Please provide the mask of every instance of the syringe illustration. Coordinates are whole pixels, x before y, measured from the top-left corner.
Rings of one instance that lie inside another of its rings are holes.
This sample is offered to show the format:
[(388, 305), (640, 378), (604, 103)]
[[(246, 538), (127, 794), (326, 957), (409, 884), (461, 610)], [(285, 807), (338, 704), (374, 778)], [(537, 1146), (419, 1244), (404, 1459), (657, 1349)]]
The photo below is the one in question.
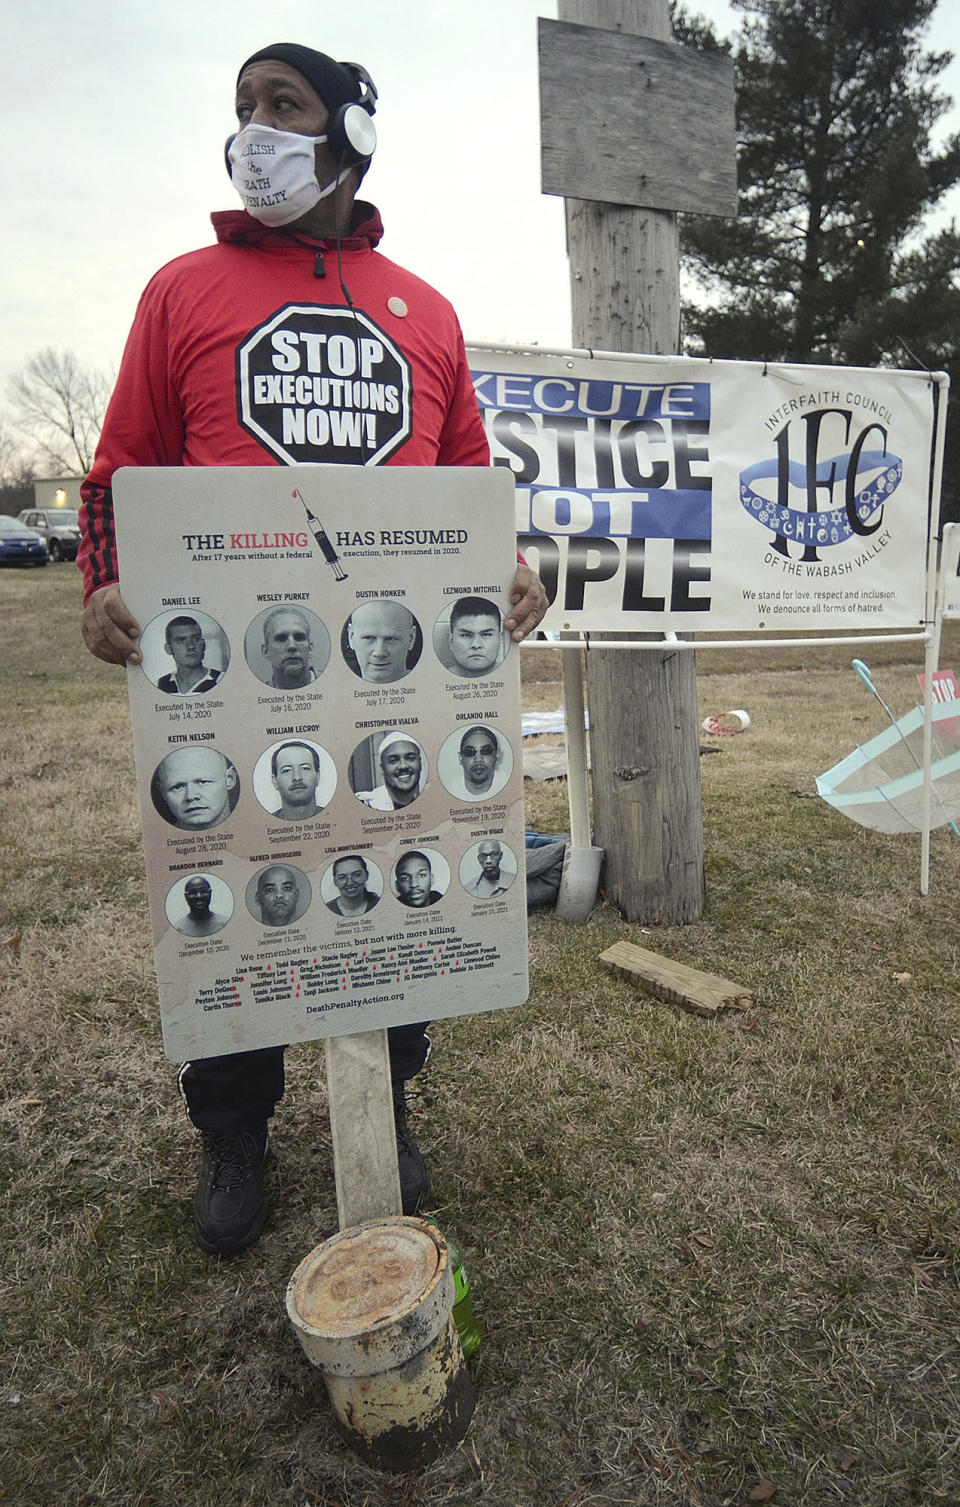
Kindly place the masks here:
[(347, 579), (347, 573), (343, 570), (338, 556), (334, 547), (320, 522), (310, 508), (298, 489), (294, 489), (292, 496), (299, 500), (305, 511), (311, 531), (326, 561), (332, 567), (336, 581), (342, 581)]

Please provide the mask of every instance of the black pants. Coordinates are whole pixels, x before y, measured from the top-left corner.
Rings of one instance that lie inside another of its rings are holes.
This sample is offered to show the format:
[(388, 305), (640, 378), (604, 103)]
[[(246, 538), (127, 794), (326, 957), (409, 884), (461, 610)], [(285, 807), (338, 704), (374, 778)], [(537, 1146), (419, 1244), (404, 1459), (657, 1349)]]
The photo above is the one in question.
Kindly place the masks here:
[[(199, 1060), (183, 1064), (179, 1081), (190, 1119), (198, 1128), (228, 1132), (258, 1129), (271, 1116), (284, 1091), (284, 1047), (274, 1047)], [(424, 1065), (429, 1049), (424, 1023), (389, 1028), (388, 1039), (391, 1075), (395, 1081), (412, 1078)]]

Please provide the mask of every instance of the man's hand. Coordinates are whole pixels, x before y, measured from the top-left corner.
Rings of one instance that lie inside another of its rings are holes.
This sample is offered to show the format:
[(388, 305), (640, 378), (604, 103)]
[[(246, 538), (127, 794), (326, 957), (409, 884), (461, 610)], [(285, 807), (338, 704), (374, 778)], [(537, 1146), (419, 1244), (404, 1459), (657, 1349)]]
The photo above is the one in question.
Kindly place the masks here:
[(512, 608), (503, 622), (514, 642), (519, 643), (535, 629), (543, 617), (549, 604), (545, 591), (538, 575), (524, 563), (518, 563), (511, 595)]
[(140, 627), (121, 598), (119, 586), (114, 583), (101, 588), (93, 593), (84, 611), (82, 622), (82, 633), (86, 646), (93, 655), (109, 663), (122, 664), (128, 662), (139, 665), (142, 657), (136, 642), (140, 634)]

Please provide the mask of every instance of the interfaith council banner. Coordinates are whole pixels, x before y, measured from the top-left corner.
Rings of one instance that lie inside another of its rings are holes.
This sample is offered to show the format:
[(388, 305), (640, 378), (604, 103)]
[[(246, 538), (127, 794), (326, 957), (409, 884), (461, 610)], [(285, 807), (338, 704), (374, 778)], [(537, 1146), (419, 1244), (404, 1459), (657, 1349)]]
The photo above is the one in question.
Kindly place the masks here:
[(550, 629), (676, 632), (912, 628), (924, 622), (932, 453), (944, 443), (937, 377), (910, 372), (632, 357), (471, 351), (468, 355), (495, 466), (510, 470), (515, 481), (519, 546), (543, 578), (552, 605), (543, 626)]
[(142, 665), (128, 673), (164, 1047), (171, 1058), (202, 1057), (515, 1005), (528, 994), (519, 656), (502, 624), (516, 565), (512, 486), (505, 472), (481, 469), (313, 467), (124, 469), (114, 479), (120, 575), (124, 597), (141, 624)]

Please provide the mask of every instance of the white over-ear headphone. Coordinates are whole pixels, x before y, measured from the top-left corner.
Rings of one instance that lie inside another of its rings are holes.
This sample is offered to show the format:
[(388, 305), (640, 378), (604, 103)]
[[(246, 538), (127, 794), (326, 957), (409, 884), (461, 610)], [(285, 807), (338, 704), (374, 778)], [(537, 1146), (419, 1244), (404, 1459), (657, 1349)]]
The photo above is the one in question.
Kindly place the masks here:
[(344, 62), (340, 65), (349, 71), (356, 79), (361, 92), (359, 101), (348, 103), (339, 107), (327, 124), (328, 143), (335, 158), (348, 164), (369, 161), (376, 149), (377, 133), (372, 117), (375, 112), (378, 92), (367, 70), (357, 63)]

